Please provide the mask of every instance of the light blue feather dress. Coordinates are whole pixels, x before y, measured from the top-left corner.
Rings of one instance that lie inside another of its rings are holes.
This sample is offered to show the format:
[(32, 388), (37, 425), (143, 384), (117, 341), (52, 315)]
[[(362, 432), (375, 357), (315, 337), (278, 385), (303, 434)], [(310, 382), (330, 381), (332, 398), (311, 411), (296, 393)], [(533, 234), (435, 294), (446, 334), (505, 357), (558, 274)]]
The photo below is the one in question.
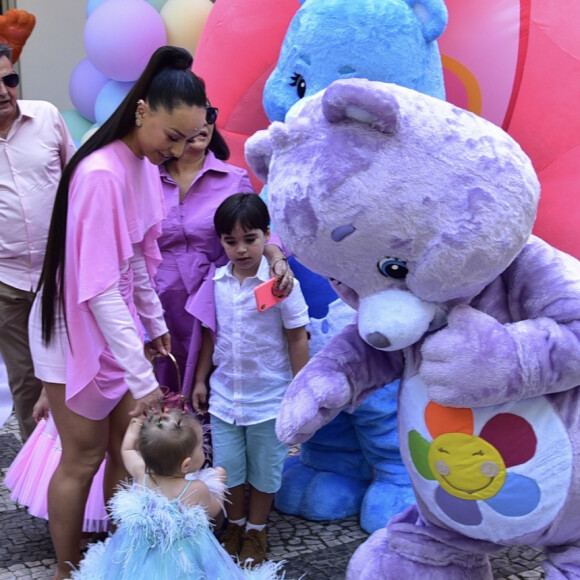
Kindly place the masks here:
[[(177, 498), (170, 500), (158, 492), (147, 487), (144, 482), (140, 484), (135, 483), (121, 487), (110, 501), (109, 506), (113, 520), (118, 527), (116, 531), (104, 541), (91, 546), (77, 570), (71, 575), (74, 580), (234, 580), (283, 580), (286, 576), (280, 571), (281, 563), (267, 562), (253, 569), (240, 568), (225, 551), (211, 531), (208, 516), (201, 506), (187, 507), (180, 501), (188, 491), (191, 481), (187, 483), (184, 489)], [(207, 474), (195, 478), (209, 483)], [(198, 473), (214, 471), (208, 469)]]

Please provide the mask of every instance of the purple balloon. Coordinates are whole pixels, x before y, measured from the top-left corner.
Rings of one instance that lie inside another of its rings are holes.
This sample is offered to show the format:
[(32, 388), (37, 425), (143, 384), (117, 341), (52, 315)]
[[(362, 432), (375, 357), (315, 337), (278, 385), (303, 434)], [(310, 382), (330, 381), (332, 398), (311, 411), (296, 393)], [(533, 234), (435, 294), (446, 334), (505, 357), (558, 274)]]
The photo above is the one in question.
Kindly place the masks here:
[(95, 103), (97, 96), (103, 87), (108, 83), (110, 79), (95, 68), (89, 59), (85, 58), (77, 64), (71, 75), (69, 82), (69, 94), (72, 102), (76, 110), (84, 117), (93, 123), (96, 121), (95, 112)]
[(167, 43), (167, 35), (162, 18), (155, 8), (145, 0), (107, 0), (95, 8), (86, 22), (84, 33), (85, 49), (90, 60), (99, 71), (111, 79), (119, 81), (134, 81), (140, 76), (154, 50)]

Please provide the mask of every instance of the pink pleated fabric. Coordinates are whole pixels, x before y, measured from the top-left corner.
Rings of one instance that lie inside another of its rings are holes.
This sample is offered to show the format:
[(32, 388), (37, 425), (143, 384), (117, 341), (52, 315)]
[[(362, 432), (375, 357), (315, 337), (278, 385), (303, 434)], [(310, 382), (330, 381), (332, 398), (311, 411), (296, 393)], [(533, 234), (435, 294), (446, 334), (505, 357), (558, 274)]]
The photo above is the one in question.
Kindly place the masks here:
[[(8, 469), (4, 481), (5, 486), (11, 491), (11, 499), (26, 507), (31, 515), (48, 520), (47, 501), (47, 494), (50, 480), (59, 462), (62, 451), (60, 441), (54, 421), (50, 418), (41, 420)], [(103, 492), (103, 480), (105, 464), (104, 460), (93, 480), (85, 510), (83, 525), (83, 532), (102, 532), (109, 530), (109, 520), (105, 508)]]

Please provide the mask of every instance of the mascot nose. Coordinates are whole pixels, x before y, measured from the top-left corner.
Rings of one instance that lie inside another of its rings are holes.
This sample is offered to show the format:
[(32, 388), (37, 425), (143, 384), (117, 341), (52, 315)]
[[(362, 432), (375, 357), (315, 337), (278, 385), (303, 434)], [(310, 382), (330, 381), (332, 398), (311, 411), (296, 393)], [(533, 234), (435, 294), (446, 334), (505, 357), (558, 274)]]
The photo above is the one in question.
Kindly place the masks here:
[(365, 341), (370, 345), (378, 349), (385, 349), (391, 346), (391, 342), (386, 336), (379, 332), (372, 332), (366, 336)]
[(427, 332), (436, 312), (435, 304), (425, 302), (407, 290), (392, 288), (366, 297), (360, 301), (358, 315), (358, 327), (360, 335), (371, 347), (386, 351), (391, 351), (405, 348), (415, 343)]

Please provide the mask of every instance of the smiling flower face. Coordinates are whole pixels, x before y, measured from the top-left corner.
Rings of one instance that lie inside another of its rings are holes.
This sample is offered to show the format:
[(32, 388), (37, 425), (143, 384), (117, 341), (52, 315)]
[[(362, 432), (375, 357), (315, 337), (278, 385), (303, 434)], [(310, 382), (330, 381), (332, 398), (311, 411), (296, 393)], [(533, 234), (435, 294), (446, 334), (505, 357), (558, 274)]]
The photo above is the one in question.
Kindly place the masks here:
[(456, 409), (443, 407), (430, 401), (425, 411), (425, 423), (434, 440), (430, 443), (414, 430), (409, 432), (408, 441), (413, 463), (420, 475), (427, 480), (435, 480), (440, 484), (435, 493), (435, 500), (444, 513), (458, 523), (473, 526), (481, 523), (482, 515), (477, 504), (478, 500), (484, 501), (497, 513), (510, 517), (523, 516), (534, 510), (540, 503), (540, 489), (534, 480), (525, 476), (509, 472), (509, 468), (529, 461), (535, 454), (537, 442), (533, 428), (523, 417), (510, 413), (501, 413), (494, 416), (483, 426), (479, 435), (473, 435), (473, 412), (469, 409)]
[(443, 489), (453, 496), (468, 500), (484, 500), (494, 496), (503, 486), (507, 475), (504, 461), (498, 450), (492, 445), (480, 437), (468, 435), (461, 433), (447, 433), (437, 437), (430, 446), (428, 456), (429, 467)]

